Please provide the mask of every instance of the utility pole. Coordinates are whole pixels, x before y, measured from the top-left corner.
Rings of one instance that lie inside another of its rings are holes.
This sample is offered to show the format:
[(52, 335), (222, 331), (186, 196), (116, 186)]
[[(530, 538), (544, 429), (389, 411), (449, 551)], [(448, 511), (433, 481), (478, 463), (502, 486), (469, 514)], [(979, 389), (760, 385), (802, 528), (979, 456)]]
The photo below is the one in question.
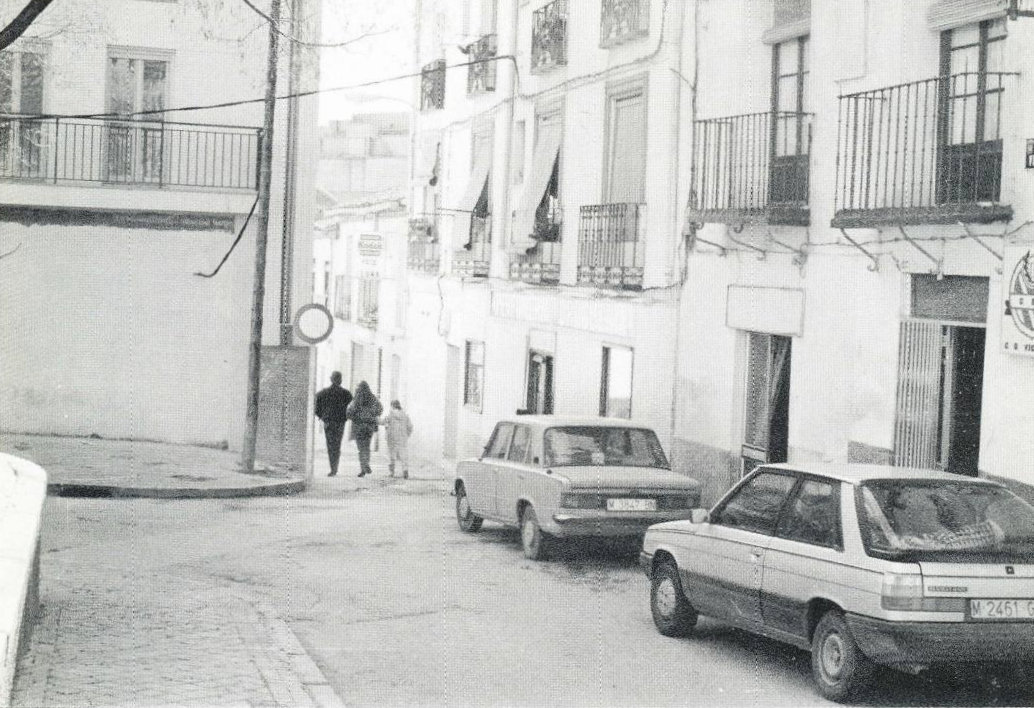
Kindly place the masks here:
[(274, 128), (278, 66), (278, 47), (281, 0), (271, 0), (267, 68), (267, 78), (264, 108), (264, 124), (259, 157), (259, 173), (256, 246), (251, 325), (249, 345), (247, 402), (245, 437), (242, 451), (241, 466), (243, 472), (250, 473), (254, 471), (258, 426), (260, 373), (269, 217)]

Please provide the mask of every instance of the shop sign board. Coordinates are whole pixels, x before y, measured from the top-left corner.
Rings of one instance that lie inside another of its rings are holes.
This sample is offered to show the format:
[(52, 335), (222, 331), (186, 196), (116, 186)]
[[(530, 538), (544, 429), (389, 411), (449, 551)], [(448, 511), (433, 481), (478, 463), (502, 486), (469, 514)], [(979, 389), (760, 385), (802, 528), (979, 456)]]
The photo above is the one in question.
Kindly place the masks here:
[(1003, 279), (1005, 300), (1002, 327), (1002, 339), (1003, 349), (1010, 353), (1030, 356), (1034, 356), (1034, 244), (1008, 246), (1005, 251), (1003, 266)]

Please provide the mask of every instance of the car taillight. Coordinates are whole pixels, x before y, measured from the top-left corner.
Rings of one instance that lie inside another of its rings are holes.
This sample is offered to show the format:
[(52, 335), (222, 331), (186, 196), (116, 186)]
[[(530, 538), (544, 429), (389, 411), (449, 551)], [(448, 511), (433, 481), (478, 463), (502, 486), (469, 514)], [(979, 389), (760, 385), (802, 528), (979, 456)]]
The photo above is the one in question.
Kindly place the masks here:
[(886, 610), (909, 611), (922, 611), (963, 612), (965, 608), (965, 599), (948, 597), (925, 597), (923, 586), (922, 576), (918, 574), (908, 574), (884, 573), (881, 597), (881, 606)]
[(565, 508), (582, 508), (586, 509), (593, 508), (597, 508), (600, 504), (598, 495), (575, 493), (565, 493), (561, 495), (560, 507)]

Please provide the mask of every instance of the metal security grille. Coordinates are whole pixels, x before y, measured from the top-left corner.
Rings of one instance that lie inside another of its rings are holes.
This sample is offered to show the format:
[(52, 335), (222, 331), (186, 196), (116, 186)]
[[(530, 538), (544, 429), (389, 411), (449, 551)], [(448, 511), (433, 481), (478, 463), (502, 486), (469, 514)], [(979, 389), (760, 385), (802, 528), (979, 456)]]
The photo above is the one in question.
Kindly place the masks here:
[(894, 441), (894, 459), (896, 465), (929, 468), (936, 467), (939, 459), (940, 435), (940, 416), (942, 396), (942, 368), (944, 327), (936, 322), (909, 321), (902, 323), (899, 354), (899, 373)]
[(532, 73), (567, 64), (566, 47), (567, 0), (553, 0), (532, 13), (532, 23), (531, 67)]

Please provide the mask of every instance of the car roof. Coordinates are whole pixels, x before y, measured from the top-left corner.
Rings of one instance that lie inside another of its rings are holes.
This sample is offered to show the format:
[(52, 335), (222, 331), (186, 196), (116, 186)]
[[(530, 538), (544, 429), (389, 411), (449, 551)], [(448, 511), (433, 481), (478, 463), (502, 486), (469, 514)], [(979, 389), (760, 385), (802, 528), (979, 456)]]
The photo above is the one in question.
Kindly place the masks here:
[(498, 423), (508, 423), (528, 425), (539, 428), (575, 426), (612, 427), (645, 429), (653, 431), (652, 427), (629, 419), (586, 416), (563, 416), (536, 414), (534, 415), (519, 415), (500, 419)]
[(961, 481), (997, 484), (989, 480), (953, 474), (938, 470), (888, 465), (853, 463), (779, 463), (762, 465), (766, 468), (787, 470), (829, 477), (853, 484), (858, 484), (871, 480), (894, 479)]

